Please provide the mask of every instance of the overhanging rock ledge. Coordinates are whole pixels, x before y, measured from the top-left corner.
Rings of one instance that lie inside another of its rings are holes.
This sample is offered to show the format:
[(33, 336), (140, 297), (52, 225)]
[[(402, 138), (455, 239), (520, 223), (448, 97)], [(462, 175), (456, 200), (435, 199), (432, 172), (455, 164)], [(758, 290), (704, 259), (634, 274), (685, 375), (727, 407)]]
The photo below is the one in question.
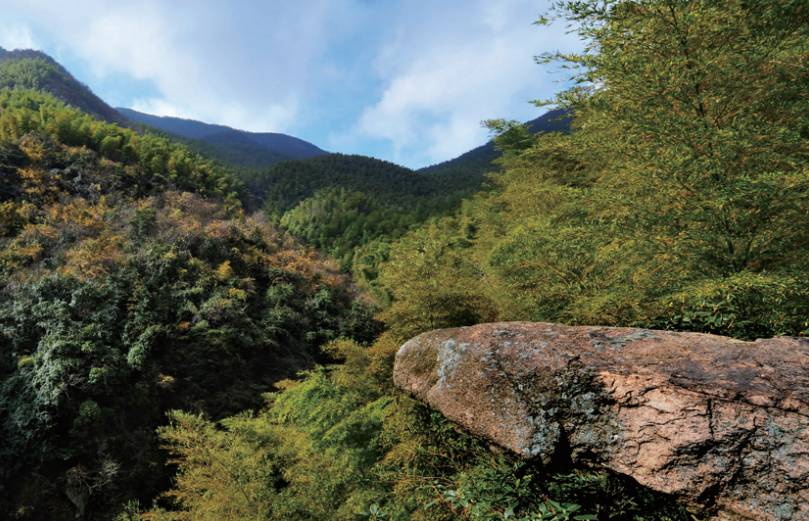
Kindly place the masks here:
[(415, 337), (402, 346), (396, 356), (393, 381), (401, 389), (434, 408), (469, 431), (522, 456), (547, 463), (563, 447), (577, 465), (609, 469), (629, 476), (651, 489), (671, 494), (718, 519), (791, 520), (809, 521), (809, 341), (784, 337), (746, 342), (720, 336), (639, 329), (510, 322), (432, 331)]

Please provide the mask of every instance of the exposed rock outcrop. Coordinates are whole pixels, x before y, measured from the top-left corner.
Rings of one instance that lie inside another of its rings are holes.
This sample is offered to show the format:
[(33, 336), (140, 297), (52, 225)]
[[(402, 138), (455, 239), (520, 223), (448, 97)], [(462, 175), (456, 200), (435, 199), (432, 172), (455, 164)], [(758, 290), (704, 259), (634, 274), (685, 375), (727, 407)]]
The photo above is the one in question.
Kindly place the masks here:
[(403, 345), (397, 354), (394, 375), (395, 385), (435, 408), (471, 432), (527, 458), (549, 462), (562, 450), (578, 465), (607, 468), (629, 476), (652, 489), (677, 496), (699, 510), (722, 519), (809, 520), (809, 341), (795, 338), (778, 338), (746, 342), (718, 336), (627, 328), (573, 327), (541, 323), (498, 323), (424, 333)]

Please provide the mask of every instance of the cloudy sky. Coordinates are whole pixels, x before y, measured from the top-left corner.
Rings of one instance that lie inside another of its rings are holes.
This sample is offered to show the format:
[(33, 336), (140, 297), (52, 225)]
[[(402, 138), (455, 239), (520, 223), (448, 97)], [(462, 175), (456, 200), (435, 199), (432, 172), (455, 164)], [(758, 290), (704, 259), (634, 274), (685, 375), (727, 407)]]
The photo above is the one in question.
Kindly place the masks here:
[(543, 113), (528, 101), (548, 97), (561, 88), (565, 75), (556, 67), (535, 65), (532, 57), (544, 51), (577, 49), (581, 43), (560, 24), (541, 28), (531, 23), (547, 9), (548, 0), (154, 0), (132, 1), (70, 0), (0, 0), (0, 45), (6, 49), (35, 48), (49, 53), (109, 103), (155, 114), (185, 117), (255, 131), (284, 132), (306, 139), (327, 150), (372, 155), (416, 168), (449, 159), (488, 140), (488, 132), (479, 123), (490, 118), (529, 120)]

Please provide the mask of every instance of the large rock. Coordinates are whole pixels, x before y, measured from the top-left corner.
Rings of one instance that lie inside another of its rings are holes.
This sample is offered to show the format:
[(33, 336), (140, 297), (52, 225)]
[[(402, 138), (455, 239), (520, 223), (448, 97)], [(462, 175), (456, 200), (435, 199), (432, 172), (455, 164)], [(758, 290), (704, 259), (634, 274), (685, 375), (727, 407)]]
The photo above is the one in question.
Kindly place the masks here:
[(466, 429), (524, 457), (548, 463), (561, 455), (580, 465), (606, 468), (629, 476), (652, 489), (677, 496), (698, 509), (722, 519), (809, 520), (809, 341), (791, 337), (745, 342), (719, 336), (626, 328), (574, 327), (541, 323), (496, 323), (424, 333), (403, 345), (397, 354), (393, 378), (397, 386), (436, 409)]

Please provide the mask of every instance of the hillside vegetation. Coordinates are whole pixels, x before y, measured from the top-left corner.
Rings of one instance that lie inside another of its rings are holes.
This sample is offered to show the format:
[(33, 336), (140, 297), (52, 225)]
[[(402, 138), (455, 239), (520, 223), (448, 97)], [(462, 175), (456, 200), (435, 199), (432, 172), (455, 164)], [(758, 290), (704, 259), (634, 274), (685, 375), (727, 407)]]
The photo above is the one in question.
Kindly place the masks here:
[[(801, 2), (605, 2), (595, 1), (560, 2), (557, 14), (574, 22), (591, 45), (582, 56), (548, 56), (579, 68), (578, 84), (555, 100), (574, 113), (572, 133), (527, 139), (524, 129), (506, 125), (500, 143), (507, 152), (492, 190), (469, 199), (457, 215), (430, 221), (394, 243), (378, 278), (391, 303), (380, 313), (390, 330), (369, 349), (348, 341), (331, 344), (345, 363), (321, 369), (269, 396), (261, 415), (239, 415), (217, 424), (179, 411), (160, 435), (180, 468), (174, 487), (165, 497), (168, 504), (145, 513), (145, 519), (507, 519), (530, 520), (605, 519), (691, 519), (683, 510), (614, 476), (572, 469), (562, 460), (545, 469), (496, 454), (390, 388), (390, 368), (394, 351), (407, 337), (426, 330), (492, 320), (524, 319), (614, 325), (635, 325), (711, 332), (745, 338), (782, 334), (809, 335), (809, 266), (804, 252), (809, 241), (809, 118), (808, 13)], [(214, 464), (231, 472), (211, 472)]]
[[(809, 13), (804, 2), (575, 0), (558, 2), (552, 15), (571, 23), (588, 45), (582, 54), (544, 56), (573, 70), (572, 86), (550, 101), (570, 115), (571, 132), (535, 134), (526, 126), (496, 121), (499, 168), (475, 194), (454, 175), (432, 176), (366, 158), (335, 155), (275, 164), (267, 175), (240, 180), (174, 141), (99, 122), (41, 93), (0, 90), (0, 429), (0, 511), (17, 520), (239, 521), (246, 520), (690, 521), (703, 518), (617, 474), (574, 467), (562, 454), (545, 466), (501, 453), (394, 389), (391, 379), (394, 354), (405, 340), (427, 330), (498, 320), (536, 320), (577, 324), (626, 325), (717, 333), (743, 339), (776, 335), (809, 336)], [(375, 315), (344, 273), (297, 244), (280, 226), (339, 260), (376, 301)], [(266, 200), (264, 212), (248, 218), (243, 208), (250, 191)]]
[(260, 396), (277, 381), (326, 358), (318, 346), (339, 336), (369, 340), (377, 327), (343, 276), (260, 219), (244, 217), (239, 200), (239, 183), (204, 160), (169, 140), (103, 123), (42, 94), (21, 90), (4, 90), (0, 92), (0, 356), (0, 510), (17, 519), (109, 519), (128, 498), (150, 498), (167, 485), (170, 471), (158, 449), (155, 427), (165, 422), (165, 411), (178, 408), (220, 418), (260, 404)]
[[(295, 237), (338, 260), (341, 266), (369, 289), (374, 289), (379, 263), (386, 259), (391, 242), (428, 219), (450, 214), (458, 209), (463, 199), (484, 188), (488, 174), (498, 171), (501, 152), (492, 141), (452, 160), (415, 171), (381, 160), (355, 155), (332, 154), (301, 161), (282, 162), (265, 171), (244, 172), (241, 176), (256, 199), (264, 202), (265, 211)], [(569, 128), (569, 120), (564, 110), (553, 110), (522, 127), (526, 133), (566, 132)]]
[(465, 183), (449, 177), (428, 176), (389, 162), (358, 155), (331, 154), (300, 161), (287, 161), (276, 164), (272, 168), (245, 179), (248, 189), (261, 201), (268, 216), (293, 235), (307, 244), (314, 246), (338, 260), (343, 268), (350, 271), (355, 264), (355, 256), (386, 248), (389, 242), (430, 217), (447, 213), (458, 206), (463, 197), (472, 191), (473, 181)]
[(0, 88), (14, 88), (40, 90), (49, 93), (68, 104), (105, 121), (122, 124), (126, 124), (126, 119), (94, 94), (90, 89), (76, 80), (70, 73), (48, 56), (41, 52), (32, 50), (22, 50), (6, 51), (0, 47)]

